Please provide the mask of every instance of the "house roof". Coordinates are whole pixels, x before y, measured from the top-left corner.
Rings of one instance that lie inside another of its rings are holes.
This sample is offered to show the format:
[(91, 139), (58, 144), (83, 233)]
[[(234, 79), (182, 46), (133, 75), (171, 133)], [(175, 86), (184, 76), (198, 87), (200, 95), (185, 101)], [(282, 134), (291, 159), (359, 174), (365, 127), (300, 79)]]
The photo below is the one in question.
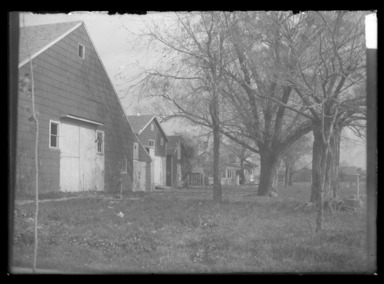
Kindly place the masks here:
[(128, 119), (133, 129), (136, 134), (140, 135), (141, 132), (154, 120), (156, 121), (160, 129), (163, 133), (166, 139), (167, 142), (168, 140), (167, 136), (165, 132), (162, 128), (156, 117), (153, 115), (136, 115), (134, 116), (127, 116)]
[(137, 115), (135, 116), (127, 116), (135, 133), (140, 133), (145, 127), (155, 116), (153, 115)]
[(353, 175), (355, 176), (360, 174), (357, 171), (357, 167), (351, 166), (341, 166), (340, 168), (339, 166), (339, 171), (345, 174), (346, 175)]
[(168, 136), (167, 153), (168, 154), (174, 154), (178, 145), (179, 144), (181, 140), (181, 136), (179, 135), (175, 135), (171, 136)]
[(54, 44), (71, 32), (83, 24), (83, 22), (79, 21), (75, 21), (73, 22), (58, 23), (52, 24), (40, 25), (21, 27), (19, 35), (20, 39), (19, 44), (19, 67), (20, 67), (29, 61), (28, 47), (29, 45), (30, 54), (33, 59), (35, 57)]

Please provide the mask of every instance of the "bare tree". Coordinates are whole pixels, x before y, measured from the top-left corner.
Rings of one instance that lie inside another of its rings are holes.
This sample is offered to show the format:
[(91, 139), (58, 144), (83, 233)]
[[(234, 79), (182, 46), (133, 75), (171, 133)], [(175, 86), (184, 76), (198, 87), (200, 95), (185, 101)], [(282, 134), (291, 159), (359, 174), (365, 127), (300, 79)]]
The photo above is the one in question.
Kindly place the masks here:
[[(297, 35), (303, 22), (294, 19), (292, 13), (286, 12), (249, 12), (230, 15), (226, 17), (227, 29), (231, 36), (231, 43), (230, 47), (234, 58), (231, 65), (225, 69), (226, 80), (226, 88), (223, 92), (230, 102), (237, 119), (230, 125), (225, 127), (223, 134), (246, 147), (250, 150), (260, 155), (260, 181), (258, 189), (258, 195), (267, 195), (272, 188), (277, 165), (281, 155), (289, 146), (302, 136), (311, 131), (311, 122), (302, 103), (289, 84), (284, 84), (294, 67), (294, 61), (288, 56), (295, 45), (301, 44), (301, 40)], [(290, 33), (297, 38), (291, 46), (282, 35), (287, 25)], [(239, 137), (245, 137), (254, 143), (247, 145), (241, 142)]]
[(149, 42), (155, 42), (161, 45), (163, 57), (154, 69), (145, 69), (139, 76), (138, 83), (132, 87), (139, 87), (140, 91), (144, 93), (146, 98), (154, 99), (158, 109), (164, 104), (163, 113), (163, 121), (173, 118), (184, 118), (197, 125), (203, 126), (211, 130), (213, 134), (213, 148), (214, 158), (213, 169), (214, 185), (213, 190), (214, 200), (221, 201), (222, 197), (219, 170), (220, 125), (223, 118), (223, 100), (220, 94), (219, 87), (223, 75), (221, 67), (224, 61), (223, 46), (226, 34), (218, 33), (218, 27), (221, 23), (216, 12), (208, 13), (176, 13), (173, 20), (175, 24), (163, 31), (155, 21), (147, 25), (148, 31), (145, 35)]
[[(340, 131), (342, 124), (348, 123), (348, 119), (363, 119), (361, 108), (365, 106), (365, 96), (360, 96), (353, 93), (352, 88), (360, 84), (365, 79), (364, 48), (364, 36), (363, 13), (338, 11), (336, 12), (308, 12), (304, 17), (307, 27), (301, 36), (306, 47), (305, 51), (297, 50), (291, 54), (296, 60), (295, 71), (291, 75), (288, 81), (309, 111), (309, 116), (312, 122), (312, 129), (314, 137), (312, 165), (312, 188), (311, 201), (317, 201), (319, 209), (316, 224), (316, 229), (321, 231), (323, 215), (323, 203), (327, 179), (327, 163), (337, 153), (332, 153), (331, 139), (339, 139), (334, 135)], [(289, 35), (284, 36), (289, 40)]]

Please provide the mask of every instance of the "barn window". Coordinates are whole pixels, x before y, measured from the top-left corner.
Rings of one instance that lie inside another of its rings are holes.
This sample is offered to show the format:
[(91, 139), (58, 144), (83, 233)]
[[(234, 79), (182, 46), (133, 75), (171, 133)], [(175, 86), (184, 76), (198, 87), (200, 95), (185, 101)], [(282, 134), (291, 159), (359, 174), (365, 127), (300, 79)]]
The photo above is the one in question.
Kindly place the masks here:
[(133, 144), (133, 158), (134, 160), (138, 160), (138, 151), (139, 153), (138, 148), (139, 150), (138, 145), (138, 144), (139, 143), (135, 142)]
[(123, 161), (122, 159), (122, 164), (121, 173), (127, 173), (127, 159), (125, 155)]
[(97, 150), (97, 153), (102, 154), (103, 154), (104, 150), (104, 132), (102, 131), (97, 130), (96, 133)]
[(85, 49), (84, 45), (79, 44), (78, 52), (79, 58), (80, 56), (83, 60), (85, 57)]
[(49, 133), (50, 133), (49, 140), (50, 138), (49, 144), (49, 148), (56, 149), (58, 149), (59, 143), (58, 144), (59, 132), (59, 122), (54, 121), (50, 121)]
[(148, 144), (149, 143), (148, 145), (149, 147), (153, 147), (154, 149), (155, 145), (155, 141), (153, 140), (149, 140)]

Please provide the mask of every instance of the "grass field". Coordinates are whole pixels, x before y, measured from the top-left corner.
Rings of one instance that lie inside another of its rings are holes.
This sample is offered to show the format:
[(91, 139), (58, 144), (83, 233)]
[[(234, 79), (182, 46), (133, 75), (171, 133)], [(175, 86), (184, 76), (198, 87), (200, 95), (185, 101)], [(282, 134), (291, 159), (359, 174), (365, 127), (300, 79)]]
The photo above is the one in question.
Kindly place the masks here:
[[(309, 199), (309, 184), (296, 184), (288, 188), (281, 188), (277, 198), (256, 197), (254, 187), (224, 188), (224, 202), (220, 204), (212, 203), (212, 189), (192, 189), (130, 194), (119, 200), (104, 193), (78, 199), (44, 202), (40, 204), (40, 214), (38, 264), (39, 268), (58, 270), (67, 273), (201, 273), (207, 272), (220, 273), (242, 272), (261, 273), (343, 273), (347, 272), (356, 273), (367, 272), (366, 259), (366, 219), (365, 206), (353, 214), (343, 211), (325, 214), (324, 232), (316, 234), (314, 230), (315, 212), (296, 209)], [(33, 256), (33, 219), (34, 203), (16, 205), (14, 230), (13, 265), (20, 267), (31, 267)], [(346, 196), (354, 194), (353, 189), (346, 189), (341, 193)], [(361, 193), (366, 189), (362, 185)]]

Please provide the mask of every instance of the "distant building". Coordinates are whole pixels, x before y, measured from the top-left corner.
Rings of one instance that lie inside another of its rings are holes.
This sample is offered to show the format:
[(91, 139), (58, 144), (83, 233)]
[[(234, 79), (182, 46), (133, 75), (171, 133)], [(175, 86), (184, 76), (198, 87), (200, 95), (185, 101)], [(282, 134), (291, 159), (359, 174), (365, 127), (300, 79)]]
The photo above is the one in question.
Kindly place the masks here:
[(360, 174), (355, 166), (340, 166), (339, 169), (339, 173), (340, 181), (343, 182), (350, 182), (354, 183), (357, 182), (358, 178), (359, 178)]
[[(257, 178), (256, 171), (258, 165), (249, 158), (244, 158), (243, 163), (244, 180), (241, 182), (241, 172), (242, 170), (240, 158), (236, 156), (230, 146), (226, 145), (221, 145), (220, 150), (220, 163), (219, 161), (221, 185), (233, 185), (248, 184), (256, 182)], [(212, 145), (206, 143), (201, 146), (198, 152), (199, 160), (193, 169), (189, 177), (189, 184), (192, 186), (204, 186), (213, 184), (213, 173), (212, 169), (213, 161), (213, 152)]]
[(132, 127), (134, 132), (145, 148), (149, 154), (152, 160), (150, 174), (151, 172), (152, 191), (156, 185), (162, 186), (166, 185), (166, 166), (167, 144), (168, 140), (167, 136), (164, 131), (157, 119), (154, 115), (137, 115), (133, 116), (128, 116), (128, 119)]

